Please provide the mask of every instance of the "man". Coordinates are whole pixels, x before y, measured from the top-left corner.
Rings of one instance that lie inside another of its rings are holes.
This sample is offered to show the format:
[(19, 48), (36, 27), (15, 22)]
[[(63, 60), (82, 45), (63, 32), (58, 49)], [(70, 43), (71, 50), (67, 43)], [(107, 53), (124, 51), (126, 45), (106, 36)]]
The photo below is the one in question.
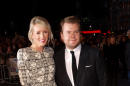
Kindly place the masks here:
[[(65, 45), (65, 48), (64, 48), (60, 50), (55, 52), (55, 57), (54, 55), (56, 67), (56, 80), (57, 86), (104, 86), (104, 63), (103, 59), (99, 56), (99, 53), (97, 49), (92, 48), (88, 46), (82, 45), (80, 39), (81, 39), (80, 34), (80, 21), (77, 17), (73, 16), (68, 16), (70, 17), (67, 17), (61, 21), (61, 27), (62, 27), (60, 35), (61, 35), (61, 38)], [(76, 65), (76, 69), (74, 65), (74, 63)], [(75, 56), (75, 60), (74, 59)], [(76, 62), (74, 61), (76, 60)]]

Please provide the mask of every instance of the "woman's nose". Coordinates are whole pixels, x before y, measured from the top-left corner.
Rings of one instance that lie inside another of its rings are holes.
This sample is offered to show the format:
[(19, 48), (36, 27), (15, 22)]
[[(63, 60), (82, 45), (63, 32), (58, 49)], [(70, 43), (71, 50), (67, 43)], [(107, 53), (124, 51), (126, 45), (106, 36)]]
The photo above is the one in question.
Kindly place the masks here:
[(39, 36), (42, 38), (44, 38), (44, 34), (43, 33)]

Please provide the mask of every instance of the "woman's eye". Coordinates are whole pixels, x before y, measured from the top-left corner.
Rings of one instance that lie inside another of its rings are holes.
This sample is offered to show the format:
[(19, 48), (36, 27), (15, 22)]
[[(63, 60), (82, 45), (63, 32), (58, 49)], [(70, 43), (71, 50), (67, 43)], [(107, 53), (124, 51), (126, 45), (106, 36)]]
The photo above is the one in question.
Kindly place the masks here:
[(40, 32), (35, 33), (38, 34), (40, 34)]
[(44, 33), (48, 33), (46, 30)]

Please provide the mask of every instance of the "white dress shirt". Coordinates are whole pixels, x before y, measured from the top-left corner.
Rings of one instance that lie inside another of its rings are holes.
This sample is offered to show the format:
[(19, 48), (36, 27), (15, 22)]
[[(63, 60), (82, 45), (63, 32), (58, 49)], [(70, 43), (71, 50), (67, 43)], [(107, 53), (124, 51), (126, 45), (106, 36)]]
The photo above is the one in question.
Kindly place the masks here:
[[(72, 54), (69, 52), (72, 51), (66, 48), (65, 51), (65, 60), (67, 73), (69, 77), (72, 84), (72, 86), (74, 86), (74, 83), (72, 69)], [(81, 48), (81, 44), (80, 44), (74, 49), (73, 50), (76, 58), (76, 62), (77, 68), (78, 70), (79, 60)]]

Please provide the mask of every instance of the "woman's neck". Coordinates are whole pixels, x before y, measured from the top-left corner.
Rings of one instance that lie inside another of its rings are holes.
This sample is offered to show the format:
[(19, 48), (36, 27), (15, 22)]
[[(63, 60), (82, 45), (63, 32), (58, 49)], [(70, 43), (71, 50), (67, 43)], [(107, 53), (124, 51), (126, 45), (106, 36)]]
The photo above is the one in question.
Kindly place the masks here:
[(38, 52), (42, 52), (44, 48), (43, 46), (37, 46), (32, 44), (30, 47), (33, 48), (31, 49)]

